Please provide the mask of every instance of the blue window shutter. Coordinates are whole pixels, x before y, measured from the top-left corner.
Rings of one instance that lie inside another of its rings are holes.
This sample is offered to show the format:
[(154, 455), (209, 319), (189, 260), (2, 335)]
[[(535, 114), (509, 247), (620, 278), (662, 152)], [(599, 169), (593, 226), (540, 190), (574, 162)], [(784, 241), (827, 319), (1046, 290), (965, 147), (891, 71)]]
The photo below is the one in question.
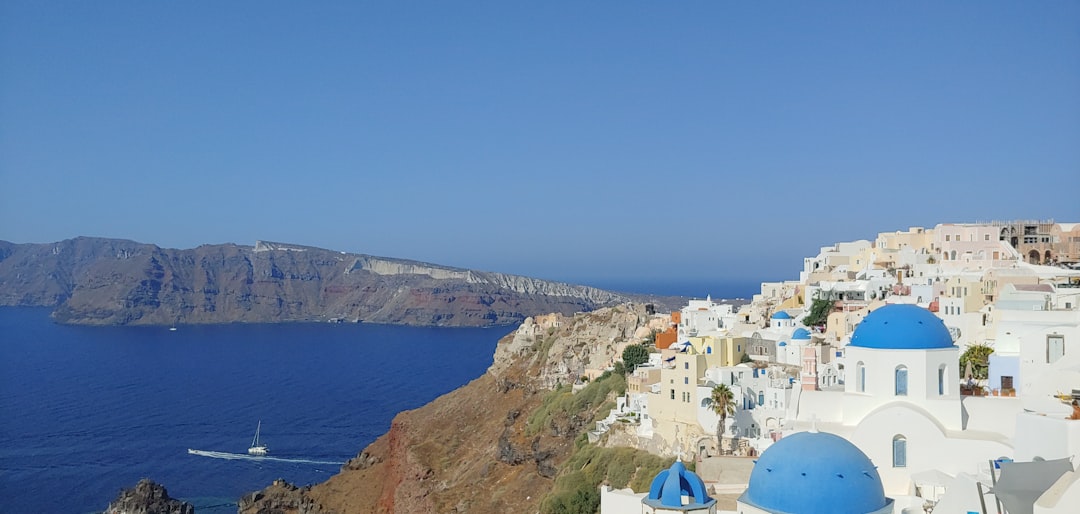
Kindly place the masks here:
[(893, 441), (893, 467), (906, 467), (906, 439), (902, 438), (895, 438)]

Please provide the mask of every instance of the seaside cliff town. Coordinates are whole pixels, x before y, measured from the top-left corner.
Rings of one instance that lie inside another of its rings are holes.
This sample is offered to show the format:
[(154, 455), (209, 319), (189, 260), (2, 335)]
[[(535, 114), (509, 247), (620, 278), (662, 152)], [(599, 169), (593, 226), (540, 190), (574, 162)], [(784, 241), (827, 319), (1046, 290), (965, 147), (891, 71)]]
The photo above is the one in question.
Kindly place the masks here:
[[(1073, 462), (1080, 451), (1080, 353), (1080, 224), (1019, 221), (940, 225), (879, 234), (876, 239), (835, 244), (804, 260), (799, 280), (762, 284), (761, 292), (741, 308), (699, 299), (661, 319), (645, 361), (628, 374), (627, 395), (618, 398), (617, 407), (589, 433), (593, 442), (604, 436), (650, 451), (695, 462), (704, 477), (714, 456), (757, 457), (747, 482), (703, 479), (681, 468), (668, 470), (647, 492), (601, 488), (601, 512), (718, 512), (709, 494), (738, 491), (737, 512), (940, 512), (1074, 513), (1080, 503), (1080, 477)], [(603, 370), (589, 369), (585, 377), (595, 379)], [(519, 331), (536, 330), (526, 323)]]
[(478, 379), (420, 408), (400, 413), (385, 433), (325, 482), (299, 488), (280, 480), (239, 500), (240, 513), (455, 512), (748, 513), (1068, 513), (1080, 504), (1080, 477), (1073, 463), (1080, 450), (1080, 276), (1080, 223), (1015, 222), (940, 225), (879, 234), (875, 239), (835, 244), (806, 259), (798, 280), (767, 284), (747, 303), (695, 299), (671, 313), (643, 304), (625, 304), (572, 315), (552, 314), (530, 317), (498, 343), (491, 368)]

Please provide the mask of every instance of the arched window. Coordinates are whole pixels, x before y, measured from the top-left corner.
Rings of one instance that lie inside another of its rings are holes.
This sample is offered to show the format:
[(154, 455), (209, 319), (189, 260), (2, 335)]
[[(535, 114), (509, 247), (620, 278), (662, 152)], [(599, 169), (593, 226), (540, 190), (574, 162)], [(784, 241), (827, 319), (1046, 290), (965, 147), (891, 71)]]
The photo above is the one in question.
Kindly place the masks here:
[(711, 354), (712, 352), (712, 348), (713, 347), (709, 346), (707, 347), (706, 348), (706, 354)]
[(856, 388), (857, 392), (865, 392), (866, 384), (866, 371), (864, 363), (860, 360), (857, 364), (855, 369), (856, 373), (855, 382), (856, 380)]
[(908, 371), (907, 367), (903, 365), (899, 365), (895, 370), (895, 396), (906, 396), (908, 393)]
[(948, 385), (947, 365), (943, 364), (939, 366), (938, 373), (938, 394), (942, 396), (949, 394)]
[(902, 435), (897, 435), (892, 439), (893, 459), (893, 467), (906, 467), (906, 438)]
[(956, 261), (956, 255), (957, 255), (955, 250), (952, 250), (950, 254), (950, 260)]

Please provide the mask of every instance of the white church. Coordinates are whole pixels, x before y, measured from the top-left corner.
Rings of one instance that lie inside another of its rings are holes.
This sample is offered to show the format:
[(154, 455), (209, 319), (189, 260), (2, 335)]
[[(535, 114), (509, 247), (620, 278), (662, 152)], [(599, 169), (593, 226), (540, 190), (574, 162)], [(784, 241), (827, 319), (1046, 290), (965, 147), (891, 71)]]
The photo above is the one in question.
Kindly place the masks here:
[[(941, 319), (922, 307), (898, 304), (884, 306), (868, 314), (856, 329), (846, 350), (844, 391), (803, 391), (797, 408), (795, 432), (815, 429), (845, 437), (863, 451), (876, 465), (886, 494), (901, 501), (904, 497), (917, 504), (913, 495), (925, 486), (947, 491), (954, 477), (967, 477), (972, 488), (963, 488), (963, 508), (979, 512), (978, 495), (973, 493), (975, 482), (991, 483), (998, 475), (1001, 461), (1039, 461), (1074, 458), (1080, 451), (1080, 421), (1064, 420), (1065, 407), (1048, 412), (1027, 411), (1019, 398), (987, 397), (960, 397), (959, 350)], [(1048, 510), (1044, 512), (1073, 512), (1068, 510)], [(1080, 485), (1075, 486), (1074, 494), (1080, 494)], [(1070, 470), (1069, 480), (1076, 480)]]

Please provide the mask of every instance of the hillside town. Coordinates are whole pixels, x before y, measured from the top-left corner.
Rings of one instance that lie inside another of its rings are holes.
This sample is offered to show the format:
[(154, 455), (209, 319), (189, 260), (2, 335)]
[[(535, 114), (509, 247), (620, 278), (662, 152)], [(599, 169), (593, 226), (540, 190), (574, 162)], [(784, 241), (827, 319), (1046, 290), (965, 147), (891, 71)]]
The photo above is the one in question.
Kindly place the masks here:
[[(941, 225), (878, 234), (875, 239), (834, 244), (805, 259), (798, 280), (761, 284), (760, 292), (744, 305), (694, 299), (677, 312), (653, 314), (643, 341), (648, 352), (639, 363), (608, 362), (584, 372), (581, 381), (595, 379), (612, 366), (626, 366), (627, 390), (610, 414), (588, 434), (593, 443), (631, 446), (680, 459), (657, 478), (649, 492), (601, 488), (601, 512), (719, 512), (711, 494), (738, 493), (738, 512), (1015, 512), (1042, 513), (1075, 512), (1080, 502), (1080, 476), (1073, 463), (1080, 448), (1080, 246), (1080, 223), (1012, 221)], [(736, 463), (746, 459), (750, 479), (704, 477), (718, 459)], [(556, 316), (521, 328), (535, 331), (559, 322)]]

